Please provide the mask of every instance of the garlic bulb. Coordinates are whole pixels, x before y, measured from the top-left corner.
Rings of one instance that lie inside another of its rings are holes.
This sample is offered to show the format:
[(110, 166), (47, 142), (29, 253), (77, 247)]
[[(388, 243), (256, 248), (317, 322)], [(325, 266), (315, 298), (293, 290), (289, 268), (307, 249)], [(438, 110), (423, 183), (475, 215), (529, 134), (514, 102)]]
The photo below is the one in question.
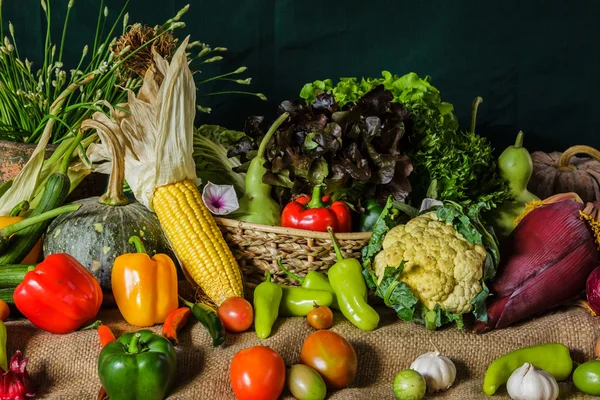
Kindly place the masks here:
[(447, 389), (454, 383), (456, 376), (456, 368), (454, 364), (449, 358), (440, 355), (438, 351), (426, 353), (420, 356), (411, 364), (410, 368), (420, 373), (425, 378), (428, 392), (434, 392)]
[(525, 363), (524, 365), (514, 371), (507, 382), (507, 390), (511, 399), (516, 400), (554, 400), (558, 398), (559, 392), (559, 387), (554, 377), (549, 373), (543, 370), (537, 369), (529, 363)]

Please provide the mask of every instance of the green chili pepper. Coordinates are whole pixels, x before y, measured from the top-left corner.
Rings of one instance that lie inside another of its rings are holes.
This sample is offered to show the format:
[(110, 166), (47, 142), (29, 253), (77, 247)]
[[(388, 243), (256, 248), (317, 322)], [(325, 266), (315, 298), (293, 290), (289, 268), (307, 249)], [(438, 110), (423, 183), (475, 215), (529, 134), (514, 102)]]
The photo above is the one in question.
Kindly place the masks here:
[(8, 364), (6, 344), (7, 344), (7, 332), (5, 324), (0, 319), (0, 367), (4, 371), (8, 371)]
[(333, 294), (327, 291), (310, 289), (298, 287), (281, 286), (282, 290), (282, 296), (279, 308), (279, 314), (288, 317), (302, 317), (307, 316), (310, 310), (314, 308), (315, 302), (319, 306), (331, 306), (333, 299)]
[(317, 290), (326, 291), (330, 292), (333, 296), (333, 300), (330, 306), (335, 309), (340, 310), (335, 293), (332, 288), (328, 278), (323, 274), (319, 272), (310, 270), (305, 276), (306, 277), (301, 277), (291, 272), (284, 267), (279, 258), (278, 260), (279, 266), (284, 273), (291, 278), (299, 282), (303, 288)]
[(270, 281), (271, 277), (270, 272), (267, 271), (265, 281), (260, 284), (255, 288), (254, 295), (254, 309), (255, 321), (254, 319), (255, 330), (259, 338), (264, 339), (270, 335), (272, 327), (278, 316), (280, 303), (282, 298), (282, 288), (278, 285)]
[(365, 212), (360, 216), (359, 230), (362, 232), (372, 232), (374, 226), (384, 208), (378, 205), (376, 199), (368, 199), (365, 203)]
[(370, 331), (376, 328), (379, 322), (379, 314), (366, 302), (367, 294), (367, 288), (362, 273), (362, 267), (358, 260), (354, 259), (344, 259), (332, 231), (331, 227), (328, 227), (328, 231), (331, 237), (337, 258), (337, 262), (329, 270), (328, 274), (331, 285), (336, 295), (340, 309), (345, 317), (356, 326), (361, 329), (366, 331)]
[(180, 297), (179, 298), (184, 304), (191, 309), (192, 313), (199, 322), (208, 330), (213, 342), (213, 347), (220, 345), (225, 341), (226, 334), (224, 326), (221, 320), (218, 316), (216, 312), (206, 305), (199, 303), (194, 304)]
[(127, 333), (105, 346), (100, 353), (97, 367), (101, 383), (111, 400), (161, 400), (166, 398), (175, 380), (176, 374), (176, 352), (172, 344), (166, 339), (148, 330), (142, 330), (134, 333)]
[(530, 363), (535, 367), (546, 371), (552, 375), (558, 381), (564, 380), (569, 377), (573, 368), (573, 362), (570, 355), (568, 347), (562, 344), (555, 343), (526, 347), (507, 354), (497, 359), (491, 363), (486, 372), (483, 385), (483, 391), (488, 395), (493, 395), (501, 385), (505, 384), (513, 372), (525, 363)]

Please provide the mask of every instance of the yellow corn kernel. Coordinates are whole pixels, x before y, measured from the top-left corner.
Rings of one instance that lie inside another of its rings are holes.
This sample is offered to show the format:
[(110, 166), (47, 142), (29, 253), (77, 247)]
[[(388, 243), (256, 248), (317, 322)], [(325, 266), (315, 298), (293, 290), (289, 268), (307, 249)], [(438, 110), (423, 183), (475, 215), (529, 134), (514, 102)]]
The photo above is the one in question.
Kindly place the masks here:
[(153, 198), (153, 206), (163, 229), (173, 248), (185, 272), (217, 306), (230, 297), (244, 297), (244, 286), (240, 269), (212, 216), (202, 201), (200, 193), (194, 183), (188, 180), (184, 180), (160, 187), (155, 190)]

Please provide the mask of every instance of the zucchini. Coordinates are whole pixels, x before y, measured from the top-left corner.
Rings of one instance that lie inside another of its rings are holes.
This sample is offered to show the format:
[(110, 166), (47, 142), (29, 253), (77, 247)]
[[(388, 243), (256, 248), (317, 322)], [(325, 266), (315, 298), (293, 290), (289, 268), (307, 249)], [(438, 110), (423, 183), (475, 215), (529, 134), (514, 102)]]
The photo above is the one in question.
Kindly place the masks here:
[[(50, 175), (46, 184), (44, 192), (39, 203), (35, 208), (28, 219), (34, 217), (39, 216), (62, 205), (68, 196), (70, 189), (70, 181), (67, 173), (72, 153), (77, 149), (82, 136), (81, 132), (67, 150), (62, 161), (59, 171)], [(21, 262), (28, 254), (44, 233), (52, 220), (46, 219), (38, 223), (33, 225), (19, 231), (12, 239), (13, 244), (9, 250), (4, 252), (0, 242), (0, 265), (7, 264), (13, 264)]]
[(35, 265), (16, 264), (14, 265), (0, 265), (0, 289), (9, 288), (14, 288), (20, 284), (23, 280), (26, 273), (35, 269)]
[(2, 300), (8, 304), (14, 304), (14, 300), (13, 296), (15, 289), (16, 288), (4, 288), (0, 289), (0, 300)]

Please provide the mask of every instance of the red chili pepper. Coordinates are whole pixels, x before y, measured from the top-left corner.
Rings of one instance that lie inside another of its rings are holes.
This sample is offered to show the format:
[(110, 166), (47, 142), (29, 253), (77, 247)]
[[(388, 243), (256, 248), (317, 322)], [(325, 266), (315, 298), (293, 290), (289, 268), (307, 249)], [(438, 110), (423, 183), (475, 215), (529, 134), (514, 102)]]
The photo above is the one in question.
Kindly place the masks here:
[(321, 186), (314, 186), (312, 199), (304, 195), (287, 204), (282, 213), (282, 226), (286, 227), (316, 231), (327, 232), (327, 227), (331, 226), (334, 232), (350, 232), (352, 228), (351, 225), (351, 211), (347, 204), (341, 201), (331, 202), (330, 196), (321, 196)]
[(100, 340), (102, 348), (103, 347), (107, 345), (109, 343), (116, 340), (116, 339), (113, 332), (112, 331), (108, 326), (104, 325), (100, 325), (97, 330)]
[(54, 254), (49, 256), (33, 270), (26, 273), (24, 279), (16, 288), (13, 296), (16, 307), (34, 326), (52, 333), (67, 333), (76, 330), (95, 317), (99, 311), (103, 298), (101, 287), (95, 277), (74, 258), (67, 254)]

